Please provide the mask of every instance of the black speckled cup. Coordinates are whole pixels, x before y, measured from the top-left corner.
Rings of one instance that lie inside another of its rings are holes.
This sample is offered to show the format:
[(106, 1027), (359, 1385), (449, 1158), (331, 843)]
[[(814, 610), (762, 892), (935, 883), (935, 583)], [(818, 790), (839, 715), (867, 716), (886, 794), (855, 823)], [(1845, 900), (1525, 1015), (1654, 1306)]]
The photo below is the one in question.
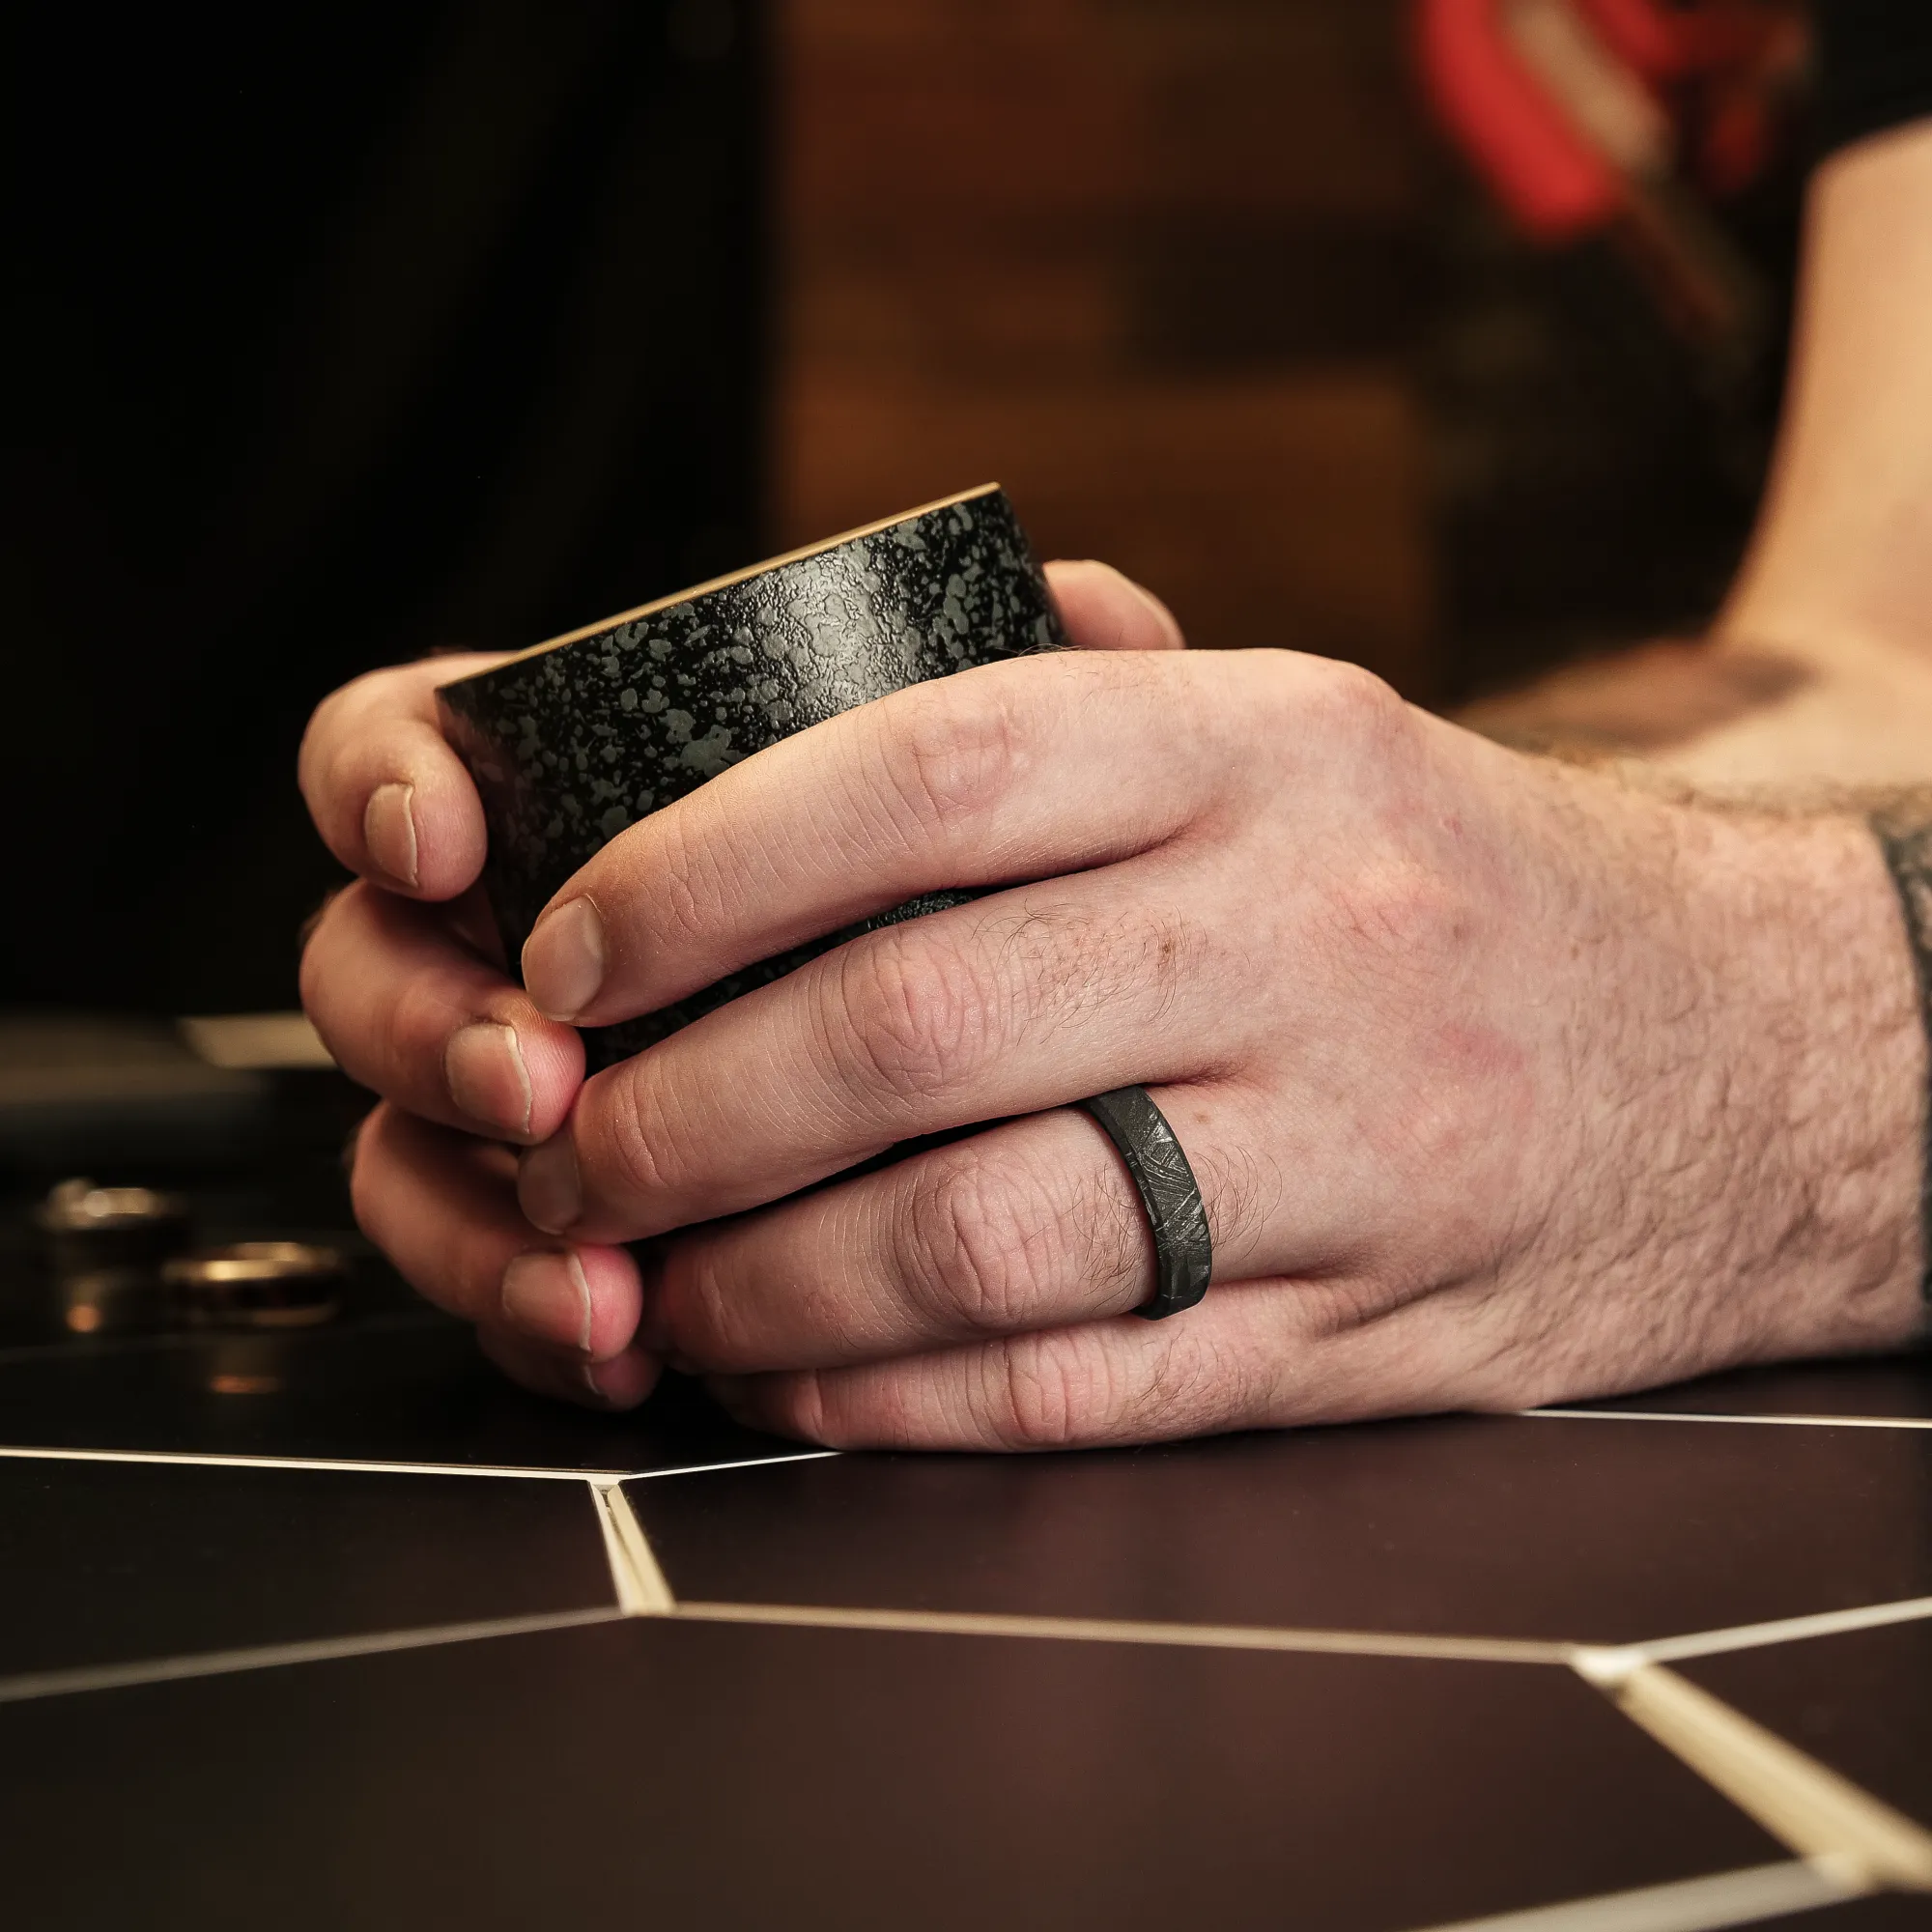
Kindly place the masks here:
[[(811, 724), (921, 681), (1065, 644), (1046, 583), (1003, 491), (990, 485), (624, 613), (440, 689), (442, 723), (480, 790), (490, 837), (484, 882), (505, 946), (514, 960), (543, 906), (596, 850), (641, 817), (684, 796), (734, 762)], [(939, 893), (743, 971), (665, 1010), (585, 1035), (592, 1067), (608, 1065), (849, 937), (961, 898)]]

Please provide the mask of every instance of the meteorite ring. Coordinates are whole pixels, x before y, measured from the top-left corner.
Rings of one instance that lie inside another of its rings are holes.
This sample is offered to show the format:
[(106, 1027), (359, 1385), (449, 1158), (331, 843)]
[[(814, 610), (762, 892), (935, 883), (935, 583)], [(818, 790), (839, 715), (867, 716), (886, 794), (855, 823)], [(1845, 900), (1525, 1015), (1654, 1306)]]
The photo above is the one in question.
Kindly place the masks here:
[(1131, 1175), (1148, 1216), (1155, 1247), (1156, 1284), (1152, 1296), (1135, 1311), (1147, 1320), (1160, 1320), (1197, 1304), (1207, 1293), (1211, 1271), (1211, 1241), (1202, 1195), (1188, 1160), (1168, 1121), (1144, 1088), (1130, 1085), (1077, 1103), (1110, 1137)]

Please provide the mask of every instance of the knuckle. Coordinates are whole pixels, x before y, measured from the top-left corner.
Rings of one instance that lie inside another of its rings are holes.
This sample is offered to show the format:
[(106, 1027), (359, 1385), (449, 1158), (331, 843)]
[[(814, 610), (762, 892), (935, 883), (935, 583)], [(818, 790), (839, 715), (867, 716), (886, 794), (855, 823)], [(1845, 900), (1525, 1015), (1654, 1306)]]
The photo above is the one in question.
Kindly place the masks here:
[(915, 1297), (930, 1304), (923, 1311), (969, 1333), (1006, 1333), (1027, 1326), (1038, 1308), (1060, 1244), (1051, 1219), (1031, 1213), (1027, 1202), (976, 1155), (965, 1153), (932, 1162), (914, 1179), (905, 1208), (909, 1287)]
[(784, 1434), (828, 1447), (859, 1446), (861, 1439), (856, 1431), (838, 1431), (832, 1414), (822, 1372), (808, 1370), (761, 1378), (761, 1405), (767, 1417)]
[(450, 1036), (462, 1017), (452, 1012), (441, 989), (428, 975), (411, 975), (403, 980), (392, 1001), (380, 1016), (379, 1027), (383, 1044), (380, 1062), (384, 1092), (392, 1095), (408, 1093), (441, 1095), (443, 1088), (442, 1060)]
[(839, 1431), (835, 1425), (822, 1373), (810, 1369), (730, 1375), (730, 1389), (715, 1387), (713, 1393), (722, 1399), (734, 1418), (757, 1429), (833, 1448), (870, 1446), (853, 1430)]
[(687, 1177), (677, 1152), (680, 1138), (673, 1126), (674, 1107), (645, 1063), (633, 1061), (585, 1091), (575, 1111), (575, 1130), (580, 1157), (590, 1171), (606, 1176), (628, 1201), (639, 1202), (675, 1198)]
[(989, 1420), (999, 1439), (1020, 1449), (1047, 1450), (1073, 1447), (1105, 1433), (1118, 1403), (1104, 1353), (1079, 1328), (1026, 1335), (999, 1351), (993, 1366), (994, 1385), (988, 1394), (996, 1408)]
[(1008, 791), (1025, 753), (1026, 725), (996, 679), (944, 679), (910, 693), (884, 739), (884, 768), (890, 802), (897, 818), (929, 838), (945, 837), (964, 818), (984, 810)]
[(1139, 1385), (1120, 1404), (1112, 1424), (1121, 1437), (1150, 1441), (1208, 1433), (1265, 1416), (1272, 1411), (1275, 1372), (1251, 1351), (1199, 1339), (1185, 1350), (1169, 1342), (1157, 1348)]
[(1302, 662), (1299, 669), (1297, 709), (1328, 728), (1346, 732), (1352, 738), (1377, 738), (1394, 731), (1407, 711), (1402, 699), (1384, 680), (1358, 665), (1326, 659)]
[(999, 1049), (999, 1023), (980, 983), (975, 961), (954, 937), (937, 937), (918, 921), (874, 935), (840, 953), (833, 986), (837, 1030), (847, 1067), (865, 1091), (900, 1104), (932, 1099), (955, 1091)]
[(771, 1368), (769, 1339), (761, 1344), (759, 1311), (754, 1297), (745, 1294), (743, 1274), (722, 1264), (714, 1242), (701, 1236), (668, 1242), (663, 1253), (656, 1290), (655, 1324), (680, 1365), (710, 1374), (753, 1373)]
[(1273, 728), (1269, 741), (1274, 756), (1290, 758), (1298, 770), (1309, 756), (1350, 767), (1375, 769), (1403, 762), (1417, 740), (1413, 710), (1388, 683), (1361, 666), (1285, 651), (1257, 651), (1230, 675), (1244, 680), (1247, 704), (1231, 707), (1223, 726), (1246, 762), (1254, 758), (1256, 716), (1270, 721)]
[(937, 1446), (948, 1438), (946, 1406), (916, 1361), (877, 1363), (862, 1367), (800, 1373), (781, 1378), (786, 1388), (785, 1432), (838, 1450), (881, 1449), (899, 1450)]
[(654, 1319), (660, 1339), (680, 1361), (706, 1372), (722, 1373), (751, 1365), (738, 1361), (728, 1322), (729, 1302), (721, 1292), (720, 1276), (701, 1252), (694, 1254), (680, 1242), (665, 1256), (656, 1287)]
[(717, 862), (702, 839), (694, 838), (685, 815), (674, 810), (666, 812), (655, 830), (660, 842), (648, 902), (655, 930), (651, 943), (670, 956), (694, 945), (715, 939), (721, 908), (729, 901)]
[(355, 749), (362, 735), (357, 726), (362, 714), (370, 708), (371, 696), (395, 677), (392, 668), (381, 668), (363, 673), (328, 695), (313, 709), (298, 751), (298, 782), (302, 795), (320, 823), (343, 806), (353, 776)]

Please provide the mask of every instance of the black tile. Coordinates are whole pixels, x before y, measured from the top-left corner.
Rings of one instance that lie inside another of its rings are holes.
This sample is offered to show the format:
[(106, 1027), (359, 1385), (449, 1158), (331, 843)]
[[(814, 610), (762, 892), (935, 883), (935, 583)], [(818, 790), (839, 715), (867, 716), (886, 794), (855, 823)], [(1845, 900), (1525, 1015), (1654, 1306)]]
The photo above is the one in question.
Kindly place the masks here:
[[(1932, 1825), (1932, 1621), (1918, 1621), (1681, 1662), (1675, 1669), (1898, 1809)], [(1914, 1526), (1922, 1538), (1929, 1533), (1923, 1522)]]
[(0, 1459), (0, 1676), (603, 1605), (613, 1600), (603, 1538), (587, 1485), (572, 1482)]
[[(638, 1471), (799, 1453), (800, 1445), (754, 1434), (732, 1423), (690, 1383), (673, 1378), (638, 1411), (612, 1417), (525, 1394), (483, 1359), (469, 1329), (440, 1320), (407, 1319), (277, 1338), (184, 1337), (38, 1351), (0, 1360), (0, 1442), (16, 1445)], [(233, 1392), (235, 1385), (268, 1378), (281, 1385), (267, 1392)]]
[(1846, 1901), (1840, 1904), (1805, 1912), (1803, 1916), (1760, 1922), (1789, 1928), (1789, 1932), (1926, 1932), (1932, 1925), (1932, 1901), (1923, 1896), (1890, 1893)]
[(1932, 1593), (1932, 1432), (1466, 1417), (1236, 1438), (1129, 1453), (1018, 1459), (857, 1457), (632, 1485), (630, 1493), (677, 1595), (694, 1600), (788, 1602), (1622, 1642)]
[(1877, 1419), (1932, 1420), (1932, 1355), (1918, 1354), (1854, 1361), (1832, 1361), (1737, 1370), (1664, 1388), (1578, 1406), (1614, 1411), (1747, 1416), (1821, 1415)]
[(0, 1708), (0, 1806), (14, 1841), (5, 1879), (13, 1918), (43, 1932), (125, 1923), (159, 1928), (466, 1927), (908, 1928), (1245, 1928), (1388, 1932), (1777, 1861), (1780, 1848), (1561, 1668), (1179, 1651), (1165, 1648), (635, 1623)]

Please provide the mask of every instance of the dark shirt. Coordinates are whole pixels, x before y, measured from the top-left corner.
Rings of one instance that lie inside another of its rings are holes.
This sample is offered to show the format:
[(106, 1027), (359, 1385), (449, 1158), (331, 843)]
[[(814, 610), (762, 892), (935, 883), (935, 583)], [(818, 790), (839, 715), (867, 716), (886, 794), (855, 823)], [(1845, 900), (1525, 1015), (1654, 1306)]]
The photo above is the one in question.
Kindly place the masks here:
[(1819, 0), (1815, 15), (1820, 40), (1822, 145), (1827, 153), (1862, 137), (1932, 114), (1932, 0)]

